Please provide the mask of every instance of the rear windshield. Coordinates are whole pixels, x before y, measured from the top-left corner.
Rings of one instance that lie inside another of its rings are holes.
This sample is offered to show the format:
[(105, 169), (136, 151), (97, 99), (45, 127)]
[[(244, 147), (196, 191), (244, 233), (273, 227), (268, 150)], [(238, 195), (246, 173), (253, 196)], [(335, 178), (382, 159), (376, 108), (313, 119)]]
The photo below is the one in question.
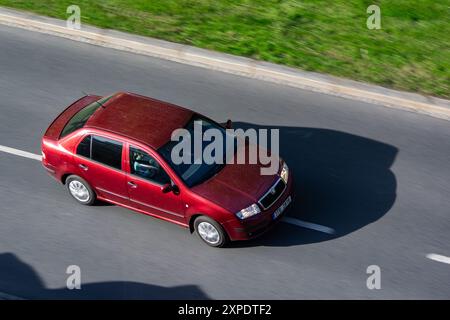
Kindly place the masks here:
[(62, 138), (77, 130), (78, 129), (82, 128), (94, 112), (104, 103), (112, 97), (110, 96), (99, 99), (88, 105), (82, 109), (71, 118), (68, 122), (63, 129), (61, 133), (60, 138)]

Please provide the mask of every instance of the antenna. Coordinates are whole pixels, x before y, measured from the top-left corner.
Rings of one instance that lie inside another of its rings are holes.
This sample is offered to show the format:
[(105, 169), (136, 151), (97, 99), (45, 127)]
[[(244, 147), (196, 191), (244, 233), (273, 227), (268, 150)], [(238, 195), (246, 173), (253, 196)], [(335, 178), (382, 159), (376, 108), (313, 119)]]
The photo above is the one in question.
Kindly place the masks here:
[[(105, 109), (106, 107), (98, 100), (96, 101), (95, 102), (103, 108)], [(101, 98), (100, 100), (102, 100)]]

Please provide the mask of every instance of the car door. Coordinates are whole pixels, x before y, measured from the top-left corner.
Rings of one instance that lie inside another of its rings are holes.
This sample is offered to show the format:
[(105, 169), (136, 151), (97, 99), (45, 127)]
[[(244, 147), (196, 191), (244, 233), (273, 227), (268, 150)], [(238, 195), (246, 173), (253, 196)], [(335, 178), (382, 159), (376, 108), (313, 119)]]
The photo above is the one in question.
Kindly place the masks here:
[(94, 189), (98, 196), (117, 202), (124, 204), (129, 204), (127, 185), (127, 175), (122, 166), (124, 154), (124, 143), (120, 141), (104, 136), (95, 134), (90, 134), (82, 138), (76, 149), (74, 157), (75, 162), (78, 169), (78, 174), (88, 182)]
[(146, 151), (129, 143), (128, 148), (128, 156), (129, 174), (127, 178), (128, 192), (129, 198), (131, 203), (138, 208), (150, 214), (156, 215), (166, 220), (170, 220), (185, 225), (184, 208), (179, 193), (171, 191), (169, 192), (163, 192), (162, 187), (167, 184), (171, 184), (172, 182), (168, 174), (157, 160)]

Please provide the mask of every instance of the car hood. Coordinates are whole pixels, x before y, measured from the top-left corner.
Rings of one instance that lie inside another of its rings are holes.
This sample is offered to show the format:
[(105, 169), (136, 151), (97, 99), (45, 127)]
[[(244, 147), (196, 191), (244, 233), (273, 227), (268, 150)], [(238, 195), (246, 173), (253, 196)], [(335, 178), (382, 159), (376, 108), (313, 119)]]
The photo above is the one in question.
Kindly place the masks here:
[(278, 180), (278, 175), (261, 175), (261, 164), (247, 164), (226, 164), (224, 168), (216, 175), (203, 183), (192, 188), (192, 191), (209, 200), (234, 213), (243, 209), (258, 201), (261, 196)]

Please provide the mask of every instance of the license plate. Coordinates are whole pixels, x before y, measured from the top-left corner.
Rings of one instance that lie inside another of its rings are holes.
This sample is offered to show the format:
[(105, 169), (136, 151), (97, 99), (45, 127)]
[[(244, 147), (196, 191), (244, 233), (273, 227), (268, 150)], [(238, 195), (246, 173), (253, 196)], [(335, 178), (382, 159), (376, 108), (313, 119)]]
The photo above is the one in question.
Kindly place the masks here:
[(289, 196), (285, 201), (272, 215), (273, 219), (275, 220), (286, 208), (291, 202), (291, 196)]

